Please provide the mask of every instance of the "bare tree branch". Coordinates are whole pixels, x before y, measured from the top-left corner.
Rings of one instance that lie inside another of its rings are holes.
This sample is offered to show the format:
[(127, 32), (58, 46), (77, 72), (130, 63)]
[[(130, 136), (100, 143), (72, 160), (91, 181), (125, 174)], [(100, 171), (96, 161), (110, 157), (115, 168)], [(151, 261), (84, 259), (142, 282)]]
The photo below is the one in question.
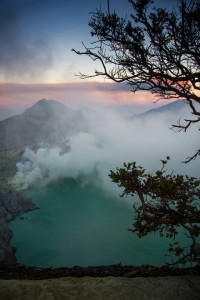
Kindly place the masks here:
[(77, 55), (86, 55), (94, 61), (98, 61), (101, 67), (91, 75), (79, 74), (82, 79), (101, 76), (117, 82), (127, 82), (133, 92), (140, 90), (150, 91), (159, 99), (175, 99), (186, 100), (192, 111), (192, 115), (198, 117), (194, 120), (186, 120), (186, 126), (178, 123), (175, 127), (186, 131), (191, 125), (200, 121), (200, 23), (200, 2), (197, 0), (177, 0), (177, 6), (171, 11), (161, 8), (156, 8), (152, 6), (153, 1), (149, 0), (128, 0), (134, 12), (130, 15), (130, 19), (118, 16), (115, 11), (111, 12), (108, 0), (108, 12), (98, 10), (92, 14), (89, 24), (91, 28), (91, 36), (96, 39), (88, 46), (84, 46), (84, 51), (79, 51), (72, 49)]

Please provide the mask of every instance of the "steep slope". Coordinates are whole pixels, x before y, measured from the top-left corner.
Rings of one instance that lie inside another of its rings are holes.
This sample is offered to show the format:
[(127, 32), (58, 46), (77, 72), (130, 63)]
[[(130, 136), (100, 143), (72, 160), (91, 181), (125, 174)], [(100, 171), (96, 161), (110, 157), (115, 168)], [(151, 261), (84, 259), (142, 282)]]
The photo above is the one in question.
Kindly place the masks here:
[(143, 116), (147, 117), (151, 115), (153, 115), (165, 113), (173, 113), (175, 114), (181, 111), (182, 110), (187, 108), (188, 106), (187, 102), (184, 100), (178, 100), (173, 102), (162, 106), (154, 109), (149, 110), (139, 116), (145, 117)]
[(4, 149), (9, 150), (25, 146), (30, 146), (35, 147), (43, 145), (61, 145), (69, 136), (77, 131), (86, 129), (86, 123), (79, 111), (72, 111), (62, 104), (54, 100), (48, 100), (42, 99), (28, 109), (22, 114), (12, 117), (0, 122), (0, 149), (3, 150)]
[(81, 131), (87, 131), (87, 123), (80, 110), (74, 111), (68, 108), (64, 105), (54, 100), (48, 100), (42, 99), (29, 108), (24, 113), (9, 118), (0, 122), (0, 180), (7, 178), (14, 175), (16, 170), (16, 162), (19, 161), (26, 147), (33, 149), (49, 146), (55, 146), (66, 147), (66, 143), (69, 137)]
[(41, 99), (31, 107), (24, 111), (23, 116), (29, 118), (31, 118), (37, 120), (49, 120), (58, 118), (63, 115), (65, 115), (69, 113), (69, 109), (64, 105), (54, 100), (51, 100)]
[[(183, 120), (183, 124), (185, 119), (189, 116), (191, 117), (191, 113), (190, 108), (186, 101), (184, 100), (178, 100), (172, 102), (147, 111), (143, 113), (139, 114), (135, 114), (130, 117), (130, 120), (133, 121), (135, 120), (140, 122), (146, 126), (148, 126), (148, 122), (153, 122), (162, 121), (165, 126), (171, 127), (171, 125), (176, 124), (179, 120)], [(156, 127), (156, 122), (155, 125)]]

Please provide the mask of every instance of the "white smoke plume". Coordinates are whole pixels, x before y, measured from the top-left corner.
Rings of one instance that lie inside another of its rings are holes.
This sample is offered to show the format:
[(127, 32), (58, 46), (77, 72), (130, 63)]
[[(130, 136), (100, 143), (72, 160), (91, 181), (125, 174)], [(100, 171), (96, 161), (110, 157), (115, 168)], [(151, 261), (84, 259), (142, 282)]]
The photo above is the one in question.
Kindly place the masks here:
[[(109, 171), (121, 166), (125, 162), (130, 162), (135, 161), (150, 171), (156, 170), (161, 167), (160, 160), (165, 158), (168, 154), (171, 158), (167, 170), (199, 177), (200, 171), (198, 159), (188, 164), (183, 164), (182, 161), (189, 155), (193, 154), (198, 148), (198, 138), (199, 134), (197, 128), (193, 127), (186, 133), (182, 132), (176, 133), (168, 128), (179, 119), (179, 115), (171, 113), (153, 115), (143, 118), (128, 118), (121, 115), (115, 111), (97, 108), (99, 109), (83, 109), (82, 114), (87, 122), (89, 130), (81, 131), (66, 139), (67, 151), (64, 151), (58, 147), (50, 148), (52, 147), (40, 148), (36, 152), (27, 148), (24, 153), (21, 161), (17, 165), (17, 172), (13, 180), (13, 185), (23, 188), (27, 188), (41, 184), (46, 184), (64, 178), (82, 178), (83, 183), (88, 181), (101, 187), (108, 191), (117, 191), (116, 186), (110, 182), (108, 175)], [(72, 125), (76, 128), (76, 123)]]

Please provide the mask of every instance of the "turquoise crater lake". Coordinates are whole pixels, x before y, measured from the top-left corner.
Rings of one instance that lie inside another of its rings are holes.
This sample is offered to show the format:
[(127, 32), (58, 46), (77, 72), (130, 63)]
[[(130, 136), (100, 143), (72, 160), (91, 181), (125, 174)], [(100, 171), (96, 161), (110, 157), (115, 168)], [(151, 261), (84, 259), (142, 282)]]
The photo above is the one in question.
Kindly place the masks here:
[(31, 266), (44, 267), (70, 267), (75, 266), (108, 265), (121, 263), (124, 265), (139, 265), (144, 264), (159, 265), (163, 265), (167, 259), (164, 255), (167, 249), (168, 241), (157, 236), (150, 236), (140, 239), (134, 234), (128, 230), (131, 226), (133, 219), (133, 211), (130, 204), (126, 203), (126, 199), (116, 198), (107, 195), (101, 190), (93, 186), (87, 185), (81, 185), (80, 182), (74, 180), (66, 181), (67, 180), (47, 186), (29, 190), (23, 193), (27, 196), (32, 197), (33, 201), (40, 209), (27, 213), (11, 222), (9, 226), (13, 232), (12, 245), (17, 248), (16, 256), (19, 263)]

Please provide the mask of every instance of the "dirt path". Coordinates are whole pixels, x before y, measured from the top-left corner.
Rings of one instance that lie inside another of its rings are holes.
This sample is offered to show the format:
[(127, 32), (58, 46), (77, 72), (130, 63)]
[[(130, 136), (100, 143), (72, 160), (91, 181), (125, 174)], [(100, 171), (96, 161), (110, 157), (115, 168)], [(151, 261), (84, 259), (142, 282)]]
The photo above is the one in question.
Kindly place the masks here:
[(112, 277), (96, 278), (91, 277), (73, 278), (72, 277), (55, 279), (41, 280), (0, 280), (0, 300), (35, 300), (39, 299), (58, 300), (83, 300), (101, 300), (107, 300), (111, 299), (116, 300), (162, 300), (200, 300), (200, 276), (167, 276), (165, 277), (131, 278)]

